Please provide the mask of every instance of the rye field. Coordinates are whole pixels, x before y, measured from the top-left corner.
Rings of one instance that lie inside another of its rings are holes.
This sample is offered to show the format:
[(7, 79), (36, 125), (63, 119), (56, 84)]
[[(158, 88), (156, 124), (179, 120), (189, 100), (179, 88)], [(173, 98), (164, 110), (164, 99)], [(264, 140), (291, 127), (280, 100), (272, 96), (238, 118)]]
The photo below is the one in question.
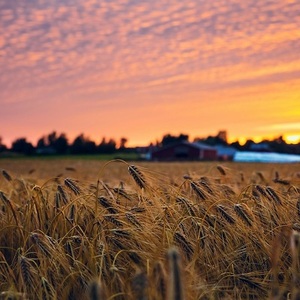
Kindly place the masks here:
[(252, 164), (207, 162), (203, 163), (154, 163), (138, 162), (59, 159), (38, 160), (30, 159), (0, 159), (0, 299), (99, 299), (173, 300), (216, 299), (300, 299), (300, 164)]

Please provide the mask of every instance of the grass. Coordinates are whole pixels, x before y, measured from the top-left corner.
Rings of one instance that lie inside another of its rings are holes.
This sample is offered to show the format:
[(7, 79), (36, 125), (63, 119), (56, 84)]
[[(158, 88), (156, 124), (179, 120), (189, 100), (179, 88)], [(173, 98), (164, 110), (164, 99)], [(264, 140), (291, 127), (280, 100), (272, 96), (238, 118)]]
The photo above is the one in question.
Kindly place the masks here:
[(45, 160), (97, 160), (106, 161), (115, 159), (132, 160), (139, 160), (139, 155), (135, 153), (131, 153), (121, 152), (120, 153), (106, 154), (93, 154), (71, 155), (34, 155), (30, 156), (18, 155), (6, 156), (8, 155), (0, 155), (0, 161), (3, 160), (38, 160), (36, 161)]
[(228, 163), (220, 165), (213, 162), (205, 163), (127, 163), (123, 161), (72, 160), (61, 158), (49, 160), (1, 160), (0, 189), (0, 298), (7, 299), (218, 299), (298, 299), (300, 294), (300, 181), (299, 164), (280, 165), (240, 164)]

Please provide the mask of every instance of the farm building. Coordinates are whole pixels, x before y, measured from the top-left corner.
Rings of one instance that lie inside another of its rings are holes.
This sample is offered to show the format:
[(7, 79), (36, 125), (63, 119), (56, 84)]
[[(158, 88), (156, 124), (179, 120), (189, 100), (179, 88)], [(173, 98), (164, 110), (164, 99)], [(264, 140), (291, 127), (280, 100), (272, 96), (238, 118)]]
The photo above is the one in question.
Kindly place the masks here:
[(217, 151), (218, 160), (225, 161), (232, 161), (237, 150), (234, 148), (229, 146), (219, 145), (218, 145), (214, 147)]
[(192, 143), (185, 141), (154, 150), (151, 154), (151, 159), (157, 161), (164, 161), (185, 160), (217, 160), (217, 151), (215, 148), (199, 143)]

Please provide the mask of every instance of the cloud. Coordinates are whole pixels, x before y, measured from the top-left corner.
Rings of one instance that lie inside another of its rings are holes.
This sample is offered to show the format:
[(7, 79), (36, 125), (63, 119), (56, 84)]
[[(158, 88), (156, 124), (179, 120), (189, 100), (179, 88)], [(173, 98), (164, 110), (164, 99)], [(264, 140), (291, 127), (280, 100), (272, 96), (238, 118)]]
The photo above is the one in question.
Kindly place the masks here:
[(122, 107), (150, 104), (157, 105), (170, 97), (180, 95), (177, 99), (184, 98), (188, 90), (195, 95), (188, 102), (201, 97), (203, 91), (213, 93), (219, 90), (245, 91), (254, 86), (255, 93), (264, 92), (270, 84), (284, 82), (285, 84), (299, 78), (300, 66), (300, 32), (300, 5), (298, 1), (278, 0), (260, 1), (251, 0), (183, 1), (176, 0), (171, 2), (126, 0), (106, 1), (87, 0), (40, 1), (24, 2), (7, 0), (0, 3), (0, 101), (3, 115), (9, 111), (8, 106), (30, 101), (32, 105), (32, 114), (36, 113), (33, 105), (41, 101), (73, 103), (88, 103), (93, 107), (107, 106), (108, 99)]
[(296, 131), (300, 132), (300, 122), (295, 122), (291, 123), (288, 123), (274, 124), (262, 127), (260, 129), (264, 130), (269, 129), (267, 130), (278, 131)]

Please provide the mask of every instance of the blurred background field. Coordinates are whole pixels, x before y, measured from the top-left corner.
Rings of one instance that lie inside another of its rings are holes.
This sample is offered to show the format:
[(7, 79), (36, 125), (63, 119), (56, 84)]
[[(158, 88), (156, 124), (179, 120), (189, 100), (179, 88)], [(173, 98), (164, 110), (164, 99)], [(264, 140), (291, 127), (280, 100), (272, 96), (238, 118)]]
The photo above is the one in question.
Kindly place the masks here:
[[(100, 160), (92, 156), (73, 157), (66, 158), (57, 158), (53, 157), (45, 158), (32, 158), (0, 159), (0, 168), (4, 169), (22, 177), (41, 180), (46, 180), (57, 176), (62, 177), (73, 177), (86, 180), (97, 180), (97, 176), (100, 176), (102, 180), (106, 180), (110, 181), (114, 178), (121, 180), (128, 180), (128, 174), (126, 166), (116, 160), (110, 160), (102, 156)], [(220, 162), (146, 162), (138, 161), (133, 163), (148, 169), (153, 172), (158, 172), (174, 180), (181, 180), (184, 175), (191, 174), (196, 174), (200, 176), (214, 176), (219, 174), (216, 167)], [(221, 165), (228, 168), (229, 174), (239, 177), (241, 171), (250, 184), (257, 175), (257, 173), (262, 172), (266, 178), (274, 178), (276, 170), (282, 176), (289, 179), (294, 178), (300, 171), (300, 163), (248, 163), (222, 162)]]

